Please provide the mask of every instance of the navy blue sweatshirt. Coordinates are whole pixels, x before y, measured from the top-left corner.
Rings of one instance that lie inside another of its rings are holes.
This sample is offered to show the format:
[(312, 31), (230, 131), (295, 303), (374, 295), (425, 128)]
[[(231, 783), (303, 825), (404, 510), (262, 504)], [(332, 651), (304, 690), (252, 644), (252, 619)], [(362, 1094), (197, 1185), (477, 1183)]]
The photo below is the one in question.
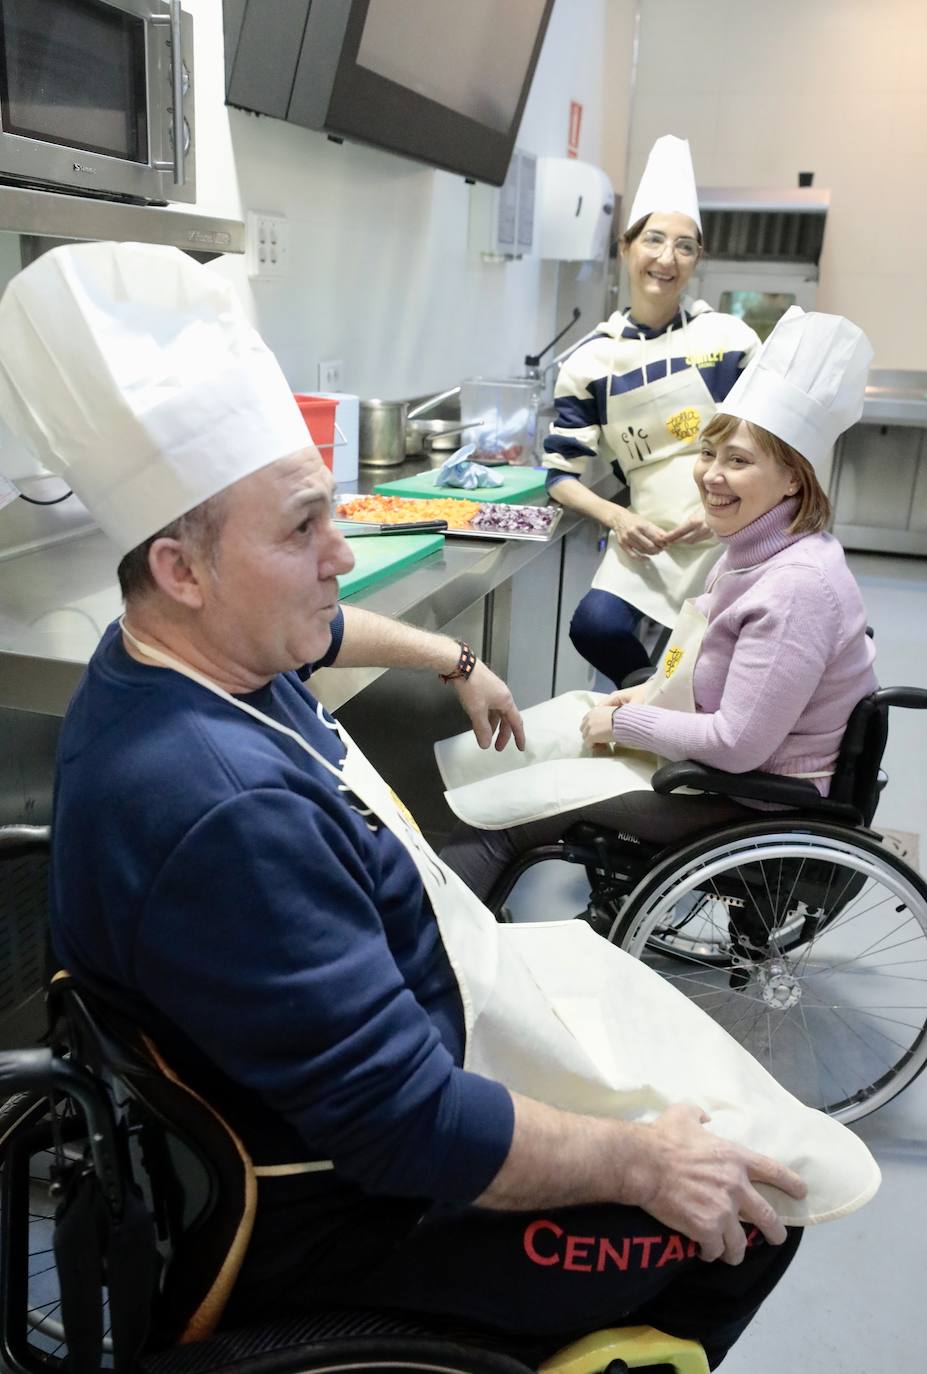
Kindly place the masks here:
[[(142, 1025), (166, 1033), (215, 1073), (216, 1096), (236, 1099), (233, 1117), (259, 1163), (331, 1158), (338, 1179), (375, 1195), (467, 1203), (488, 1185), (509, 1151), (513, 1126), (512, 1100), (502, 1086), (463, 1070), (463, 1019), (457, 990), (429, 903), (410, 858), (390, 832), (356, 811), (354, 799), (298, 745), (178, 674), (130, 659), (114, 624), (106, 632), (71, 703), (60, 737), (54, 828), (52, 939), (60, 965)], [(344, 751), (329, 719), (296, 674), (285, 674), (243, 699), (301, 734), (336, 765)], [(327, 661), (336, 655), (343, 623), (337, 620)]]

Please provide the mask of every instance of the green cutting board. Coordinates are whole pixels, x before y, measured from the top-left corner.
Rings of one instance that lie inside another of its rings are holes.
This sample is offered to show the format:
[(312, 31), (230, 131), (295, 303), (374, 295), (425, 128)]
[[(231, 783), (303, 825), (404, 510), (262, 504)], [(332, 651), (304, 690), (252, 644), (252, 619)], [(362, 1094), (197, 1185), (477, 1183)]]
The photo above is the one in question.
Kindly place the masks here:
[(419, 474), (378, 484), (374, 489), (378, 494), (417, 498), (433, 498), (456, 497), (478, 501), (486, 501), (504, 503), (520, 503), (545, 494), (547, 470), (523, 466), (503, 465), (490, 469), (503, 477), (502, 487), (487, 487), (470, 490), (448, 487), (436, 487), (433, 480), (436, 469), (429, 469)]
[(353, 538), (348, 541), (355, 557), (355, 567), (348, 573), (339, 578), (339, 597), (343, 599), (384, 579), (402, 569), (424, 558), (442, 547), (445, 535), (438, 533), (400, 535), (375, 535)]

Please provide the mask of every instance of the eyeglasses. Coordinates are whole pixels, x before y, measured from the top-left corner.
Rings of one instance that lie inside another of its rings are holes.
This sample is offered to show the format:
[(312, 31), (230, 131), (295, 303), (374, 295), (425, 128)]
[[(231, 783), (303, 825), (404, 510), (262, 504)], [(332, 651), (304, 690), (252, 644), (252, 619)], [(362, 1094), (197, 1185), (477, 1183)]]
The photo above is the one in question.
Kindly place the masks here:
[(640, 241), (645, 248), (659, 255), (668, 242), (674, 254), (680, 260), (694, 260), (700, 252), (700, 246), (697, 240), (691, 237), (680, 237), (670, 241), (665, 234), (656, 230), (644, 230), (640, 236)]

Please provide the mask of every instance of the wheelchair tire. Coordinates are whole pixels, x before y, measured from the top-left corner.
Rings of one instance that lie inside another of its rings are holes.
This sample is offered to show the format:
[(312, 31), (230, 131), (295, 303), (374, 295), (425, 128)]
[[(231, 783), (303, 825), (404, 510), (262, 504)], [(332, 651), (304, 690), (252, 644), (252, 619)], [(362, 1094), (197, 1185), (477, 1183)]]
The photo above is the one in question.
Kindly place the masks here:
[[(922, 1071), (927, 1060), (927, 886), (917, 873), (866, 833), (815, 821), (793, 822), (790, 829), (779, 819), (737, 826), (698, 840), (666, 856), (632, 891), (608, 938), (652, 966), (716, 1020), (800, 1100), (848, 1123), (886, 1104)], [(690, 929), (686, 954), (672, 946), (676, 933), (686, 929), (694, 908), (705, 928), (706, 956), (698, 954), (698, 933)]]
[[(0, 1103), (0, 1293), (2, 1353), (10, 1367), (34, 1374), (52, 1374), (67, 1367), (66, 1337), (60, 1315), (60, 1295), (52, 1248), (55, 1202), (50, 1191), (50, 1170), (57, 1142), (71, 1157), (82, 1155), (87, 1134), (82, 1122), (60, 1106), (53, 1109), (48, 1097), (23, 1092)], [(112, 1347), (107, 1324), (104, 1339), (104, 1367), (111, 1366)], [(52, 1110), (57, 1112), (57, 1124), (53, 1123)]]

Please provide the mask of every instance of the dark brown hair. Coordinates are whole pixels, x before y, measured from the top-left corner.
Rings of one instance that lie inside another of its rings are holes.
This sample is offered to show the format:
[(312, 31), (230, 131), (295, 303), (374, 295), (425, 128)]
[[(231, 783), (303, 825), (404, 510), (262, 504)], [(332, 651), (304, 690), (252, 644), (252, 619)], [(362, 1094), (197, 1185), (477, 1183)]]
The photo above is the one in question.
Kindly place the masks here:
[[(799, 508), (788, 532), (795, 534), (817, 533), (825, 529), (831, 520), (831, 507), (828, 497), (821, 487), (810, 463), (796, 450), (780, 438), (750, 421), (746, 421), (749, 434), (759, 449), (773, 458), (794, 474), (799, 486)], [(718, 411), (701, 432), (701, 438), (714, 445), (730, 439), (741, 421), (737, 418)]]
[(151, 572), (149, 558), (151, 548), (155, 541), (162, 538), (170, 538), (184, 543), (200, 557), (214, 564), (221, 532), (225, 522), (224, 491), (204, 501), (155, 533), (124, 555), (116, 569), (123, 599), (126, 603), (150, 593), (157, 588)]

